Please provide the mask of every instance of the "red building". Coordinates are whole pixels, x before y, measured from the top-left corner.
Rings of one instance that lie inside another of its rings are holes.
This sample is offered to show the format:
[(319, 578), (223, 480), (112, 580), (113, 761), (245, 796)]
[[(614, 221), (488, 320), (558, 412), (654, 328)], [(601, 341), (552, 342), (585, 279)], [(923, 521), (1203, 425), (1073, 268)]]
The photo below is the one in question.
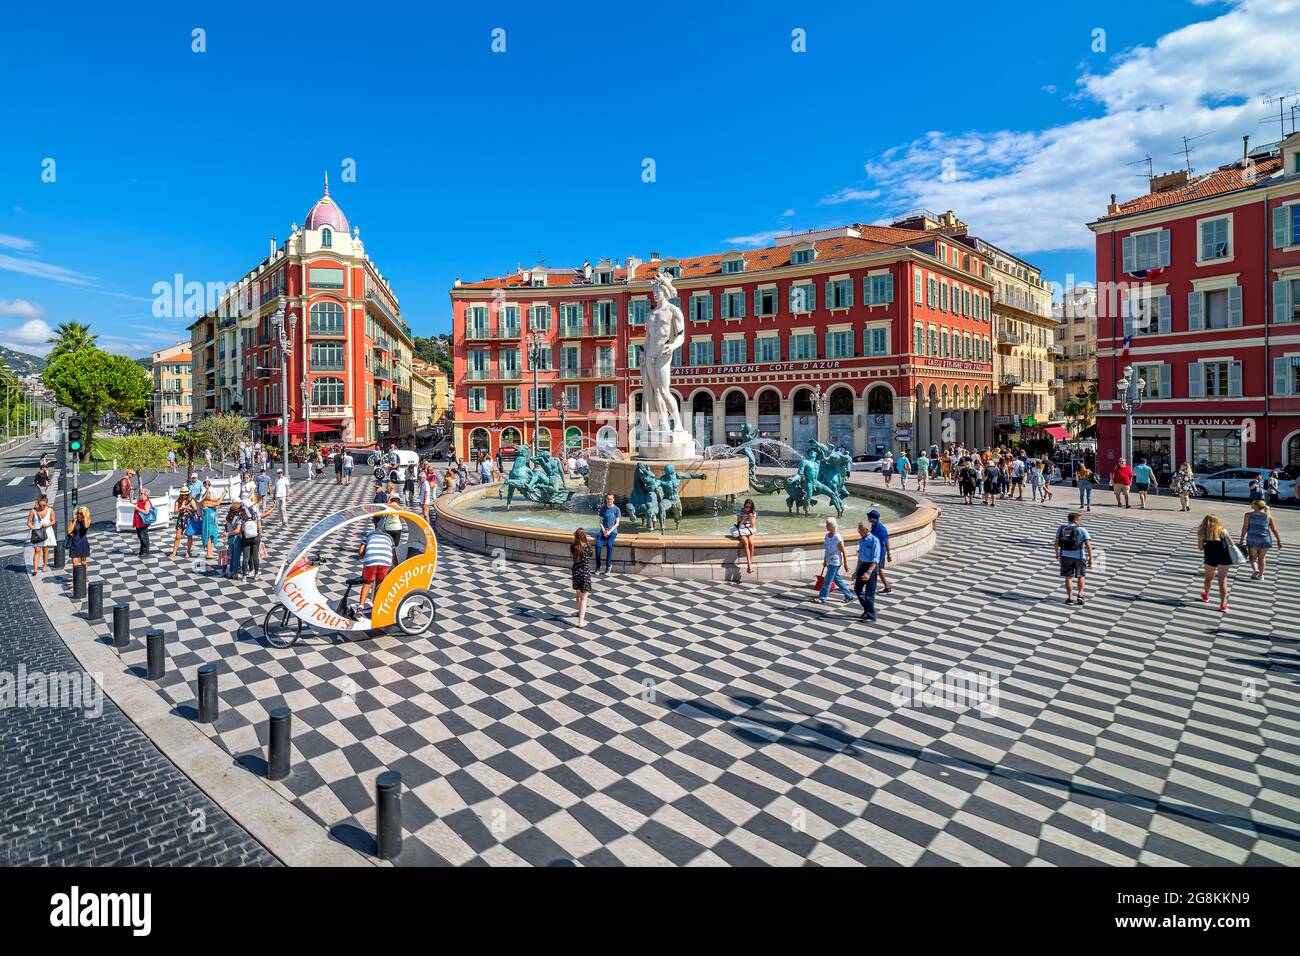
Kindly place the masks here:
[(1106, 216), (1094, 223), (1098, 286), (1099, 468), (1107, 472), (1124, 452), (1126, 419), (1116, 393), (1125, 366), (1133, 365), (1147, 384), (1133, 420), (1133, 450), (1166, 474), (1187, 460), (1198, 473), (1233, 466), (1300, 465), (1300, 135), (1293, 134), (1283, 142), (1244, 152), (1240, 161), (1192, 178), (1181, 172), (1153, 178), (1149, 194), (1120, 204), (1113, 199)]
[[(640, 403), (640, 357), (646, 316), (652, 307), (651, 279), (660, 269), (673, 274), (687, 328), (680, 354), (674, 361), (673, 384), (688, 426), (702, 445), (739, 443), (742, 424), (802, 449), (810, 437), (845, 445), (858, 454), (900, 450), (939, 441), (986, 442), (991, 434), (992, 351), (990, 266), (986, 258), (938, 230), (961, 226), (951, 214), (909, 220), (909, 228), (857, 225), (782, 237), (772, 247), (676, 259), (652, 252), (648, 260), (604, 261), (576, 269), (537, 268), (479, 282), (457, 283), (452, 292), (455, 377), (455, 446), (462, 455), (525, 443), (558, 452), (561, 432), (569, 445), (593, 441), (635, 451)], [(534, 402), (540, 403), (540, 436), (534, 435)], [(537, 351), (536, 393), (529, 347)]]
[[(397, 299), (325, 185), (325, 195), (312, 206), (303, 226), (294, 225), (288, 238), (276, 247), (273, 240), (268, 255), (241, 279), (225, 288), (217, 307), (191, 325), (195, 419), (234, 410), (252, 419), (256, 439), (275, 442), (281, 434), (284, 398), (288, 399), (290, 437), (301, 443), (310, 417), (312, 441), (341, 441), (362, 446), (388, 440), (408, 442), (415, 436), (410, 404), (412, 342), (409, 326), (401, 319)], [(281, 393), (281, 350), (274, 320), (280, 297), (285, 296), (286, 334), (290, 339), (287, 397)]]

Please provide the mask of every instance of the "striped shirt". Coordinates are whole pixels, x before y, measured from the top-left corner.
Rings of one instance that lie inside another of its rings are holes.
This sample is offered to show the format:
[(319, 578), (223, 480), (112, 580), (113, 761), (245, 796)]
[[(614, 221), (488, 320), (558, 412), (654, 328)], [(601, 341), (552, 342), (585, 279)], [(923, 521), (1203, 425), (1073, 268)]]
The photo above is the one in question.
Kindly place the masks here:
[(365, 550), (362, 560), (363, 567), (380, 566), (390, 567), (394, 564), (395, 553), (392, 539), (386, 532), (377, 529), (370, 532), (365, 536), (364, 543)]

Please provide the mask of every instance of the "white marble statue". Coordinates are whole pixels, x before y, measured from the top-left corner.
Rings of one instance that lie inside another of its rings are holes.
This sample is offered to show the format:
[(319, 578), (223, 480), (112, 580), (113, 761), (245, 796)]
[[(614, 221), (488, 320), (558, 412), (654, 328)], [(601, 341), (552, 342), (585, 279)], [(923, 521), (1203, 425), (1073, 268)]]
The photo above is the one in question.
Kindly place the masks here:
[(661, 270), (653, 281), (655, 307), (647, 317), (644, 350), (641, 364), (643, 417), (646, 432), (644, 446), (678, 445), (689, 442), (693, 449), (693, 441), (684, 429), (679, 404), (671, 389), (671, 363), (674, 350), (681, 346), (684, 340), (685, 322), (681, 309), (671, 301), (677, 295), (671, 276)]

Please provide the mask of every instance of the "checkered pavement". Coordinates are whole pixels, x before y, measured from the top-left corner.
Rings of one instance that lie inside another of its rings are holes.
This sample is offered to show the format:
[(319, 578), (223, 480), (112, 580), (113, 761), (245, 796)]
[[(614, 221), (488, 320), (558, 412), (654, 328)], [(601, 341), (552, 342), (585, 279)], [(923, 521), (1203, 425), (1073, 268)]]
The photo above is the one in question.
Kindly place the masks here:
[[(1049, 543), (1063, 510), (1006, 502), (997, 508), (964, 507), (945, 488), (930, 492), (944, 508), (936, 550), (912, 563), (889, 567), (894, 593), (880, 596), (878, 624), (859, 623), (857, 605), (811, 604), (812, 591), (788, 584), (716, 584), (621, 576), (597, 578), (585, 631), (574, 630), (568, 571), (443, 548), (435, 588), (440, 605), (435, 629), (419, 640), (387, 635), (342, 644), (317, 634), (284, 651), (263, 644), (260, 625), (286, 533), (272, 517), (263, 578), (241, 586), (167, 557), (156, 532), (154, 557), (142, 565), (129, 535), (97, 534), (94, 568), (114, 598), (130, 595), (138, 624), (168, 627), (171, 667), (159, 689), (185, 716), (193, 714), (197, 666), (221, 661), (222, 718), (205, 730), (236, 759), (255, 762), (264, 753), (267, 712), (284, 704), (294, 711), (294, 771), (280, 790), (341, 840), (373, 831), (374, 777), (385, 768), (402, 771), (408, 849), (401, 862), (469, 864), (818, 864), (1300, 864), (1300, 690), (1297, 686), (1300, 590), (1289, 550), (1276, 555), (1269, 581), (1257, 583), (1236, 572), (1229, 615), (1198, 601), (1200, 563), (1192, 531), (1112, 513), (1087, 515), (1099, 556), (1085, 607), (1064, 607)], [(996, 676), (995, 706), (899, 706), (899, 678), (917, 665), (939, 674)], [(338, 489), (330, 476), (295, 488), (292, 531), (370, 494), (369, 483)], [(122, 654), (125, 666), (145, 666), (143, 639)]]

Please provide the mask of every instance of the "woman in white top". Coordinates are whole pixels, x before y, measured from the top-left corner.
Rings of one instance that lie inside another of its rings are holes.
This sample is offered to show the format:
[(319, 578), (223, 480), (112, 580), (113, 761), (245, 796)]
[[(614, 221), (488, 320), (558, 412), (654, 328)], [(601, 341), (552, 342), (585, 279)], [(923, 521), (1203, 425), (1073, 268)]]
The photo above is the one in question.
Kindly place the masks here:
[(756, 509), (752, 499), (746, 499), (736, 516), (736, 531), (745, 553), (747, 566), (746, 573), (753, 573), (753, 566), (754, 544), (753, 536), (756, 530)]
[(54, 509), (49, 505), (46, 495), (39, 495), (27, 518), (27, 527), (32, 532), (30, 536), (33, 558), (31, 575), (35, 577), (38, 572), (47, 570), (49, 549), (55, 546), (55, 540), (53, 527), (56, 520)]

